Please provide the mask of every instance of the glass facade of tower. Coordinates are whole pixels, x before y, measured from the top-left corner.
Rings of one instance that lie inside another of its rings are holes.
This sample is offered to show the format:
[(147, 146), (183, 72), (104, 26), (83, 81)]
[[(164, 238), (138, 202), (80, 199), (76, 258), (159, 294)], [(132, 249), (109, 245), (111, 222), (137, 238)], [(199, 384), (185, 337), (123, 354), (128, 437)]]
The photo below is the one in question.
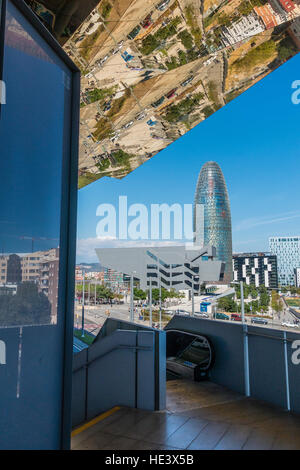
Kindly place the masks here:
[(300, 266), (300, 236), (287, 236), (285, 237), (273, 237), (269, 238), (269, 248), (271, 253), (277, 256), (278, 272), (278, 281), (281, 286), (295, 285), (295, 274), (294, 270)]
[(217, 255), (217, 259), (226, 263), (225, 267), (224, 282), (229, 283), (232, 279), (232, 241), (231, 218), (229, 199), (226, 185), (224, 177), (220, 167), (216, 162), (208, 162), (203, 165), (198, 178), (195, 195), (194, 206), (194, 238), (195, 244), (202, 246), (207, 244), (212, 245), (216, 248)]

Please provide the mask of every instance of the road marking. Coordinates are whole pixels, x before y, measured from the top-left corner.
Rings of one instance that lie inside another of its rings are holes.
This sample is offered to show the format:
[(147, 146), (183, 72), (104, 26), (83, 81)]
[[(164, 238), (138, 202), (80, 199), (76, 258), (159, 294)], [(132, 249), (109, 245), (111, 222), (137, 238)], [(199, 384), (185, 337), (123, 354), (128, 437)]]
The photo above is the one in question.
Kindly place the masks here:
[(113, 414), (117, 411), (121, 409), (121, 408), (117, 406), (103, 413), (97, 417), (86, 423), (76, 429), (72, 431), (71, 436), (72, 437), (76, 436), (77, 435), (85, 430), (89, 428)]

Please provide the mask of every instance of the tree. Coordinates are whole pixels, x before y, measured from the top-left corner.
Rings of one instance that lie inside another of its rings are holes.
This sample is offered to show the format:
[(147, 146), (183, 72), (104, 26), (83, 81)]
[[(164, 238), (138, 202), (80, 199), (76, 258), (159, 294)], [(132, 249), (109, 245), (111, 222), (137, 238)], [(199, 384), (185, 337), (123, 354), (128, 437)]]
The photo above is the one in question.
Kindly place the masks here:
[(147, 292), (142, 290), (143, 289), (134, 288), (134, 300), (146, 300), (147, 298)]
[(118, 302), (119, 301), (123, 300), (123, 296), (124, 295), (120, 294), (116, 293), (118, 294), (114, 294), (114, 300), (115, 298)]
[(279, 294), (275, 291), (272, 291), (271, 296), (271, 306), (272, 310), (278, 313), (282, 310), (282, 306), (281, 301)]
[(0, 325), (7, 326), (46, 324), (49, 324), (51, 320), (51, 304), (46, 296), (43, 292), (39, 292), (38, 287), (34, 282), (24, 282), (18, 286), (16, 295), (9, 294), (0, 296)]
[[(184, 297), (184, 294), (179, 293), (179, 292), (172, 288), (173, 289), (168, 290), (162, 287), (161, 290), (161, 298), (162, 302), (169, 298), (180, 298)], [(159, 290), (158, 288), (154, 288), (153, 290), (152, 288), (152, 297), (153, 301), (158, 302), (159, 300)]]
[(180, 39), (184, 47), (188, 50), (192, 48), (193, 46), (193, 38), (191, 34), (185, 29), (179, 33), (177, 37)]
[[(99, 299), (104, 299), (108, 300), (113, 299), (115, 295), (113, 291), (105, 286), (100, 284), (101, 285), (97, 284), (96, 287), (96, 298)], [(83, 286), (77, 284), (76, 288), (76, 292), (79, 297), (82, 298), (83, 290)], [(88, 283), (85, 283), (85, 290), (84, 288), (85, 295), (85, 299), (87, 298), (88, 292)], [(94, 292), (93, 295), (90, 289), (90, 291), (90, 296), (94, 295)]]
[(264, 310), (266, 310), (268, 308), (270, 300), (270, 298), (267, 292), (267, 291), (260, 293), (260, 307)]
[(218, 308), (227, 312), (235, 312), (237, 309), (237, 305), (234, 301), (233, 296), (227, 296), (218, 300), (218, 305), (217, 303)]

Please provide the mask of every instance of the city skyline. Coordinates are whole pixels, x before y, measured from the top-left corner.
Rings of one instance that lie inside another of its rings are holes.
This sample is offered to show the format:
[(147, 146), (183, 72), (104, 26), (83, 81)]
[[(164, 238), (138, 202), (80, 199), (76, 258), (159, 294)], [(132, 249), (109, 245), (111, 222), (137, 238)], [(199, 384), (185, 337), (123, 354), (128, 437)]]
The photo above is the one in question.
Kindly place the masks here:
[[(221, 166), (227, 184), (231, 206), (233, 238), (233, 252), (243, 252), (268, 251), (268, 237), (275, 235), (281, 236), (294, 235), (300, 232), (300, 213), (297, 202), (299, 195), (297, 177), (299, 166), (299, 144), (296, 138), (300, 107), (292, 103), (292, 84), (296, 77), (299, 69), (300, 59), (299, 54), (207, 120), (122, 180), (104, 178), (79, 191), (78, 260), (88, 262), (96, 261), (95, 247), (120, 245), (120, 242), (111, 240), (101, 241), (96, 239), (96, 226), (99, 219), (96, 215), (96, 210), (99, 203), (110, 203), (116, 206), (119, 195), (127, 195), (129, 203), (139, 202), (149, 206), (152, 203), (175, 203), (188, 204), (192, 203), (198, 174), (205, 161), (214, 160)], [(258, 109), (263, 109), (264, 113), (259, 113)]]

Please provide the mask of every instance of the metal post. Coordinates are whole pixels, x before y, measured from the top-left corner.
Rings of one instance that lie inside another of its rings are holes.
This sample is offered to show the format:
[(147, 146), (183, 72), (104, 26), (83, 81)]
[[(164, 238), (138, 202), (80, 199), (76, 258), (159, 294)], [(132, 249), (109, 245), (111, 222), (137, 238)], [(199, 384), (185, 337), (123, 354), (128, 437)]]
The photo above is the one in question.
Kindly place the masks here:
[(152, 279), (150, 276), (149, 296), (149, 319), (150, 327), (152, 327)]
[(288, 362), (287, 340), (286, 332), (285, 330), (283, 333), (284, 352), (285, 370), (286, 394), (287, 410), (290, 411), (290, 396), (289, 381)]
[(162, 295), (161, 286), (161, 282), (160, 271), (159, 274), (159, 328), (162, 329)]
[(195, 310), (194, 307), (194, 275), (192, 275), (192, 316), (194, 317)]
[(240, 281), (241, 300), (241, 312), (242, 322), (244, 325), (245, 321), (244, 304), (244, 298), (243, 285), (243, 281)]
[(130, 284), (130, 321), (133, 322), (134, 320), (134, 296), (133, 279), (133, 273), (131, 273)]
[(96, 307), (96, 302), (97, 298), (96, 293), (96, 288), (97, 284), (95, 282), (95, 305)]
[(83, 285), (82, 302), (82, 332), (81, 336), (84, 336), (84, 313), (85, 297), (85, 272), (83, 269)]
[(250, 388), (249, 367), (249, 356), (248, 335), (248, 327), (245, 322), (244, 300), (243, 283), (243, 281), (240, 282), (241, 298), (241, 310), (242, 322), (244, 350), (244, 374), (245, 390), (245, 394), (248, 398), (250, 395)]

